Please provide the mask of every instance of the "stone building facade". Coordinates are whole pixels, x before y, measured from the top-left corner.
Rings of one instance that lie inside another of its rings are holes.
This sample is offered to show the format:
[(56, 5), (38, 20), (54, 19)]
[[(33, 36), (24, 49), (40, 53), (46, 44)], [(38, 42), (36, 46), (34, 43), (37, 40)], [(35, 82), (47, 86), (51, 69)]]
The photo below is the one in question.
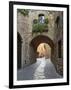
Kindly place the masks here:
[[(16, 62), (20, 62), (18, 64), (20, 63), (20, 68), (22, 68), (26, 67), (26, 66), (36, 62), (37, 53), (36, 50), (39, 44), (42, 43), (47, 43), (51, 48), (51, 59), (56, 69), (59, 74), (63, 75), (63, 49), (62, 51), (63, 47), (63, 12), (59, 11), (53, 11), (37, 10), (29, 10), (29, 11), (28, 15), (24, 16), (21, 12), (17, 12), (17, 33), (19, 34), (18, 41), (20, 36), (21, 40), (21, 45), (17, 46), (22, 48), (20, 50), (21, 54), (20, 56), (21, 58)], [(44, 16), (43, 19), (49, 18), (48, 19), (48, 29), (47, 27), (48, 31), (46, 32), (41, 32), (43, 33), (37, 32), (39, 33), (33, 33), (32, 31), (33, 27), (33, 23), (34, 19), (37, 19), (38, 21), (40, 14)]]

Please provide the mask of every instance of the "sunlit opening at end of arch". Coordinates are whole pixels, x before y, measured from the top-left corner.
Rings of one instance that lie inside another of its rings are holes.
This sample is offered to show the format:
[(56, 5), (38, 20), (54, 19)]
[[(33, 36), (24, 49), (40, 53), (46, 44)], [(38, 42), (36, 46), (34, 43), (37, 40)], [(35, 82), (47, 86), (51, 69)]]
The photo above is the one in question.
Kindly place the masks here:
[(51, 56), (51, 47), (46, 43), (43, 43), (39, 44), (39, 46), (37, 48), (38, 57), (40, 58), (45, 57), (46, 58), (50, 58)]

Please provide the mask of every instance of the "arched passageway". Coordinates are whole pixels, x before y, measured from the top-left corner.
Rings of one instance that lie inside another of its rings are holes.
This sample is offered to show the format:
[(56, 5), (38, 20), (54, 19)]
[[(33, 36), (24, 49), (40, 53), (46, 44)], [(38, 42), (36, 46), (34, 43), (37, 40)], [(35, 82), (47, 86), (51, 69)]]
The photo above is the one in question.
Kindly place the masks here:
[[(52, 79), (61, 78), (61, 76), (57, 73), (55, 68), (52, 62), (53, 57), (54, 53), (54, 43), (53, 42), (49, 37), (40, 35), (32, 39), (31, 43), (30, 44), (30, 53), (29, 51), (30, 59), (29, 59), (31, 63), (32, 61), (33, 64), (30, 63), (29, 67), (28, 65), (27, 68), (21, 69), (19, 73), (18, 71), (18, 80), (37, 80), (42, 79), (40, 80), (45, 79)], [(51, 49), (51, 61), (48, 57), (47, 60), (45, 57), (39, 58), (37, 58), (37, 49), (40, 45), (41, 44), (45, 44), (46, 42)]]
[(38, 45), (42, 43), (46, 43), (49, 44), (49, 45), (52, 49), (54, 46), (54, 44), (52, 40), (47, 36), (41, 35), (36, 36), (38, 37), (33, 38), (30, 44), (32, 46), (33, 46), (34, 49), (36, 49)]
[[(47, 36), (41, 35), (39, 35), (37, 36), (31, 40), (30, 46), (31, 48), (30, 52), (32, 52), (30, 54), (31, 60), (35, 60), (32, 62), (36, 61), (36, 59), (38, 55), (37, 50), (38, 46), (42, 43), (47, 43), (51, 48), (51, 61), (53, 58), (54, 48), (54, 44), (52, 40)], [(33, 56), (34, 54), (34, 58)]]
[(22, 43), (22, 38), (20, 34), (19, 33), (18, 31), (17, 36), (17, 69), (20, 69), (21, 67), (21, 55)]

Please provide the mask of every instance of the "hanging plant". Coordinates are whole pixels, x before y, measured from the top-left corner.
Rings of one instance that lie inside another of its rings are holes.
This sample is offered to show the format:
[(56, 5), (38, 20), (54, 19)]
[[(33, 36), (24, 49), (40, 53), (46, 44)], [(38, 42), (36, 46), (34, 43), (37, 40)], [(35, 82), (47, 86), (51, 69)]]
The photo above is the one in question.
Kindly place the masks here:
[(33, 32), (41, 32), (39, 33), (45, 32), (45, 31), (48, 27), (48, 25), (44, 23), (45, 24), (36, 23), (38, 24), (33, 24)]
[(42, 33), (43, 32), (47, 32), (48, 30), (48, 18), (46, 18), (44, 22), (45, 23), (40, 23), (39, 20), (35, 19), (33, 21), (33, 31), (31, 32), (35, 33), (39, 33), (38, 32)]

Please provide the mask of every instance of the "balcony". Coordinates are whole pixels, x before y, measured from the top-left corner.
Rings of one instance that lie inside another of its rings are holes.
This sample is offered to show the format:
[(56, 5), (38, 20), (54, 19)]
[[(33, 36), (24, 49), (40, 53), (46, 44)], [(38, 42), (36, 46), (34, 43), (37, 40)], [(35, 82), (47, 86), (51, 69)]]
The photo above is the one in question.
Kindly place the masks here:
[(39, 33), (37, 32), (43, 33), (44, 32), (48, 32), (48, 19), (42, 20), (34, 19), (33, 22), (33, 27), (32, 32), (35, 33)]

